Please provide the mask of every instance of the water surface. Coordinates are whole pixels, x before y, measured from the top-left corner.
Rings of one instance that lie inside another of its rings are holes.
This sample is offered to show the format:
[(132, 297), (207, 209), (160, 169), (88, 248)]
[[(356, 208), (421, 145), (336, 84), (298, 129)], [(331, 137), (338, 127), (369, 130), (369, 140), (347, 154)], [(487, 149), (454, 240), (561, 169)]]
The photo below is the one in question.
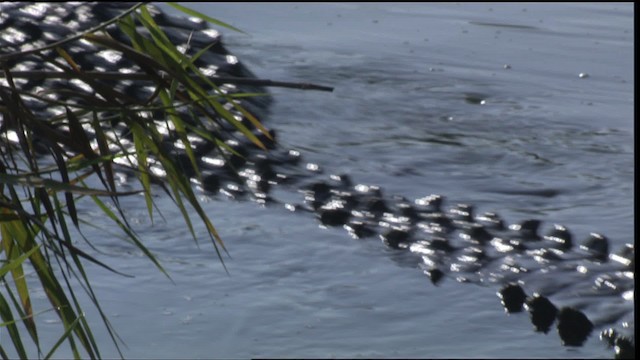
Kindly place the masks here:
[[(534, 217), (545, 221), (543, 232), (556, 222), (568, 226), (580, 241), (594, 230), (610, 237), (614, 250), (634, 241), (633, 60), (633, 4), (582, 4), (315, 4), (198, 4), (190, 6), (244, 29), (250, 36), (224, 31), (227, 46), (261, 78), (317, 83), (336, 87), (333, 93), (273, 89), (276, 101), (266, 124), (278, 130), (282, 145), (300, 150), (307, 160), (322, 165), (327, 173), (349, 173), (356, 182), (379, 185), (388, 193), (414, 198), (434, 193), (445, 195), (451, 205), (460, 202), (476, 204), (480, 211), (497, 211), (511, 223)], [(225, 259), (228, 275), (220, 264), (202, 226), (196, 225), (200, 245), (194, 243), (168, 199), (161, 196), (156, 199), (167, 221), (148, 222), (143, 197), (126, 199), (129, 213), (146, 244), (157, 254), (174, 282), (161, 275), (136, 249), (103, 232), (91, 233), (109, 264), (135, 278), (118, 277), (101, 269), (89, 268), (104, 308), (127, 345), (123, 355), (133, 358), (342, 357), (553, 357), (600, 358), (612, 355), (593, 334), (582, 348), (564, 348), (554, 330), (546, 336), (534, 333), (526, 314), (506, 316), (495, 294), (496, 287), (458, 284), (452, 278), (435, 288), (421, 270), (416, 256), (385, 249), (378, 240), (355, 241), (341, 229), (321, 229), (309, 215), (292, 214), (278, 206), (267, 207), (202, 194), (205, 207), (225, 241), (231, 257)], [(56, 318), (45, 314), (43, 333), (59, 331)], [(97, 211), (86, 208), (96, 224), (105, 223)], [(571, 299), (551, 298), (558, 306), (572, 305)], [(96, 325), (96, 336), (107, 344), (106, 332)], [(106, 344), (103, 356), (116, 356), (115, 349)], [(66, 358), (68, 349), (62, 348), (57, 355)], [(282, 191), (283, 198), (296, 195)]]

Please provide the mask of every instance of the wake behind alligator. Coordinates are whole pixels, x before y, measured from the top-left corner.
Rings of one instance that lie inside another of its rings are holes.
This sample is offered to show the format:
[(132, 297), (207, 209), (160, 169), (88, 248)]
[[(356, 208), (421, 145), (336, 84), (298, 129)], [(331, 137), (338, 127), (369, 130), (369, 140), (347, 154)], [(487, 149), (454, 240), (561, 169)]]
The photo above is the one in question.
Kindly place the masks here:
[[(600, 336), (608, 346), (616, 346), (618, 357), (634, 357), (634, 244), (611, 250), (606, 235), (593, 233), (583, 241), (576, 240), (567, 226), (556, 224), (548, 226), (538, 219), (526, 219), (510, 226), (497, 213), (479, 212), (475, 206), (467, 204), (448, 205), (444, 196), (429, 194), (417, 199), (387, 194), (378, 186), (354, 183), (348, 174), (324, 174), (320, 165), (306, 162), (298, 150), (284, 148), (255, 131), (270, 150), (265, 153), (223, 124), (213, 129), (237, 154), (221, 150), (193, 133), (190, 138), (202, 175), (198, 180), (180, 140), (173, 129), (165, 127), (165, 144), (197, 187), (208, 193), (222, 193), (239, 200), (249, 199), (267, 206), (282, 206), (294, 213), (310, 214), (326, 227), (343, 227), (352, 239), (378, 239), (384, 246), (411, 254), (434, 285), (451, 280), (485, 286), (494, 286), (507, 312), (529, 311), (535, 331), (547, 333), (555, 326), (564, 346), (580, 346), (595, 329), (604, 329)], [(0, 13), (0, 52), (7, 53), (46, 44), (92, 27), (117, 15), (130, 5), (108, 4), (57, 5), (45, 4), (3, 4)], [(199, 20), (172, 17), (154, 8), (153, 17), (175, 44), (191, 56), (207, 45), (216, 44), (195, 63), (204, 73), (253, 78), (253, 74), (222, 46), (220, 34)], [(84, 70), (109, 71), (140, 71), (137, 65), (114, 52), (103, 50), (87, 42), (74, 42), (65, 48)], [(82, 82), (62, 79), (39, 79), (17, 82), (21, 90), (32, 92), (44, 89), (69, 89), (78, 93), (89, 91)], [(132, 97), (144, 98), (152, 95), (155, 89), (142, 83), (112, 80), (109, 85)], [(270, 98), (262, 97), (242, 100), (242, 105), (258, 116), (268, 113)], [(12, 71), (46, 70), (36, 55), (10, 65)], [(34, 113), (45, 118), (62, 111), (31, 98), (28, 105)], [(2, 147), (9, 146), (17, 133), (2, 122)], [(107, 131), (126, 140), (129, 131), (121, 124), (113, 124)], [(262, 90), (245, 86), (222, 85), (225, 90), (230, 92)], [(298, 201), (283, 201), (273, 196), (275, 187), (280, 189)], [(107, 31), (116, 39), (125, 39), (113, 24)], [(62, 100), (73, 100), (73, 92), (61, 92), (55, 96)], [(558, 309), (553, 303), (554, 298), (575, 305)], [(164, 113), (153, 114), (158, 125), (162, 127)], [(122, 159), (123, 176), (133, 176), (124, 169), (131, 162)], [(151, 166), (161, 175), (163, 169)], [(187, 122), (190, 115), (181, 113)], [(300, 221), (301, 217), (293, 217), (291, 221)], [(47, 56), (58, 56), (50, 51)]]

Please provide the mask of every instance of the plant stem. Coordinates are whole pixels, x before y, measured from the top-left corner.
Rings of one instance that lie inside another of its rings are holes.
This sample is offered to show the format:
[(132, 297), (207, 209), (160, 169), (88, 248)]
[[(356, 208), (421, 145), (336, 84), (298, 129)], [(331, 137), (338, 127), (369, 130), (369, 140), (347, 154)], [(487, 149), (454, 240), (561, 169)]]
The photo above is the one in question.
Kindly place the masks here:
[[(209, 77), (211, 81), (217, 85), (226, 84), (232, 84), (279, 87), (300, 89), (305, 90), (315, 90), (332, 92), (334, 88), (326, 86), (309, 83), (302, 83), (275, 81), (267, 79), (252, 79), (237, 77)], [(97, 80), (140, 80), (153, 81), (152, 77), (145, 73), (98, 72), (92, 71), (83, 72), (83, 73)], [(12, 78), (20, 78), (36, 80), (39, 79), (66, 79), (77, 78), (72, 74), (63, 72), (49, 71), (16, 71), (11, 73)], [(193, 80), (199, 80), (198, 76), (192, 75)], [(4, 78), (5, 74), (0, 72), (0, 78)]]

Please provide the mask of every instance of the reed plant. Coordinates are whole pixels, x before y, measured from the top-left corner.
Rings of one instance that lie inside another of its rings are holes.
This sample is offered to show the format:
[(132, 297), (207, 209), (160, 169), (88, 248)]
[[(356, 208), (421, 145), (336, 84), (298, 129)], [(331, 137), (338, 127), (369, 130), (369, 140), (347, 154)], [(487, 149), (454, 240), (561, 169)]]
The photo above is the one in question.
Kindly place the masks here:
[[(50, 358), (63, 343), (68, 343), (75, 358), (100, 358), (99, 340), (94, 337), (77, 292), (76, 281), (96, 308), (121, 356), (119, 340), (100, 304), (85, 270), (86, 263), (96, 264), (119, 276), (117, 270), (78, 247), (71, 234), (78, 234), (92, 247), (92, 239), (84, 236), (82, 230), (88, 224), (77, 208), (77, 201), (90, 199), (105, 217), (121, 230), (124, 239), (135, 245), (160, 271), (168, 275), (154, 254), (146, 247), (130, 224), (119, 200), (125, 196), (144, 196), (149, 218), (154, 218), (154, 191), (161, 191), (171, 198), (182, 214), (186, 226), (194, 239), (198, 238), (193, 226), (194, 218), (204, 223), (209, 238), (223, 265), (224, 244), (212, 222), (199, 203), (187, 176), (162, 142), (161, 128), (144, 114), (162, 112), (167, 124), (175, 131), (195, 172), (195, 177), (200, 176), (189, 134), (195, 134), (227, 152), (234, 152), (211, 126), (225, 121), (260, 148), (265, 149), (255, 130), (269, 139), (270, 135), (258, 118), (244, 108), (239, 100), (246, 97), (265, 95), (258, 93), (230, 93), (221, 89), (220, 84), (272, 85), (327, 90), (316, 85), (281, 83), (256, 79), (208, 77), (193, 64), (209, 47), (189, 56), (179, 50), (155, 21), (147, 5), (140, 3), (96, 27), (54, 43), (26, 51), (0, 54), (0, 65), (6, 85), (0, 86), (0, 244), (0, 330), (0, 357), (9, 358), (9, 349), (21, 358), (29, 358), (36, 352), (39, 357)], [(100, 47), (114, 51), (136, 64), (144, 72), (134, 73), (84, 71), (64, 46), (79, 41), (88, 41)], [(76, 101), (67, 101), (22, 89), (15, 79), (56, 78), (78, 79), (92, 89), (72, 96)], [(58, 341), (49, 349), (42, 349), (36, 319), (41, 311), (55, 311), (62, 324)], [(145, 82), (154, 88), (153, 95), (144, 99), (134, 98), (105, 84), (104, 80)], [(36, 56), (56, 70), (27, 72), (14, 70), (10, 64), (17, 64), (28, 56)], [(114, 174), (118, 168), (127, 167), (135, 176), (137, 190), (120, 191)], [(28, 105), (31, 98), (61, 110), (57, 116), (45, 118)], [(50, 309), (35, 311), (31, 300), (35, 290), (44, 290)], [(219, 26), (236, 29), (220, 21), (176, 4), (170, 4), (179, 10)], [(113, 123), (124, 124), (129, 130), (129, 139), (123, 139), (108, 130)], [(104, 28), (112, 24), (117, 25), (128, 41), (119, 41), (108, 35)], [(195, 115), (188, 121), (178, 114), (178, 108)], [(151, 170), (152, 164), (163, 169), (164, 177)], [(55, 59), (41, 55), (52, 50), (59, 54)], [(143, 35), (136, 26), (141, 24), (146, 30)], [(134, 146), (125, 146), (125, 141), (132, 141)]]

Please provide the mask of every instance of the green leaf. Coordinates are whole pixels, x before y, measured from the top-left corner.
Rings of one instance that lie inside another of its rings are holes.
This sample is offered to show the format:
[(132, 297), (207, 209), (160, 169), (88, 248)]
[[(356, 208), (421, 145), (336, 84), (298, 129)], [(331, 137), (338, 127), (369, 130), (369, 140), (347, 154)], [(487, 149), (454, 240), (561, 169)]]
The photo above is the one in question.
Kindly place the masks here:
[(107, 216), (113, 221), (128, 235), (130, 240), (148, 257), (164, 275), (171, 279), (169, 275), (160, 264), (156, 257), (151, 253), (149, 249), (145, 247), (135, 234), (131, 228), (124, 225), (106, 205), (96, 196), (91, 197), (94, 201)]
[(46, 353), (45, 359), (50, 359), (59, 346), (63, 343), (64, 340), (70, 337), (73, 331), (75, 331), (80, 321), (83, 316), (77, 318), (68, 326), (66, 330), (63, 334), (50, 350), (47, 354)]
[(221, 26), (241, 33), (246, 34), (245, 32), (233, 26), (223, 22), (219, 20), (208, 16), (192, 9), (187, 8), (183, 6), (173, 2), (167, 2), (167, 4), (187, 14), (201, 19), (213, 24)]
[(62, 182), (50, 179), (46, 179), (33, 175), (16, 175), (0, 174), (0, 182), (7, 184), (36, 188), (44, 188), (51, 191), (58, 192), (69, 192), (82, 195), (113, 196), (120, 196), (139, 194), (141, 191), (114, 192), (77, 186)]
[(3, 322), (2, 326), (6, 326), (8, 332), (18, 356), (23, 359), (27, 359), (28, 358), (17, 327), (10, 308), (3, 295), (0, 292), (0, 318), (2, 318)]
[(37, 246), (19, 256), (19, 257), (12, 259), (10, 259), (8, 263), (7, 263), (1, 267), (0, 268), (0, 278), (2, 278), (6, 273), (15, 269), (20, 266), (25, 260), (40, 248), (40, 245), (37, 245)]

